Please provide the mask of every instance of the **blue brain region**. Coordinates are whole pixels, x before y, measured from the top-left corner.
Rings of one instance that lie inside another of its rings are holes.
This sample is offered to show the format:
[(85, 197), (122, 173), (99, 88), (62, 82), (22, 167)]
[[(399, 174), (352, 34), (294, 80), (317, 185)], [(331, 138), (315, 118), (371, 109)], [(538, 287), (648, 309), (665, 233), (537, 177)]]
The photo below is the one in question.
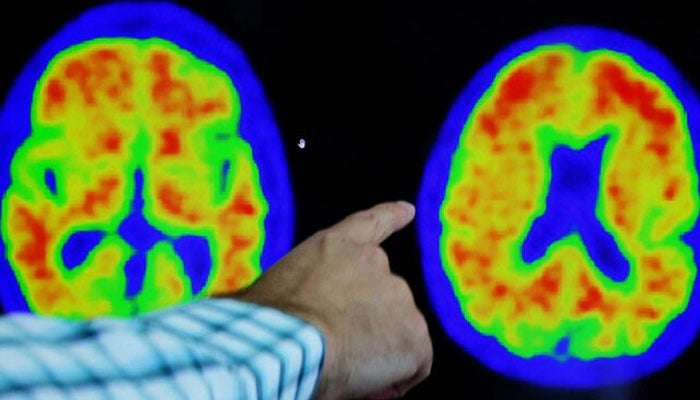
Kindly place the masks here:
[(280, 138), (261, 90), (241, 51), (227, 38), (198, 17), (183, 8), (165, 3), (116, 3), (88, 11), (56, 35), (37, 54), (17, 80), (5, 104), (0, 125), (3, 159), (8, 161), (0, 175), (2, 199), (2, 243), (6, 257), (0, 264), (0, 298), (4, 309), (79, 318), (103, 315), (132, 315), (215, 293), (230, 292), (247, 286), (291, 247), (292, 221), (291, 196)]
[(418, 205), (418, 221), (424, 272), (431, 300), (445, 329), (465, 350), (491, 368), (510, 376), (544, 386), (589, 387), (624, 382), (649, 374), (669, 364), (694, 340), (700, 321), (697, 286), (698, 167), (696, 161), (699, 104), (694, 91), (660, 53), (639, 40), (614, 30), (579, 26), (544, 31), (513, 44), (479, 72), (454, 105), (426, 167)]

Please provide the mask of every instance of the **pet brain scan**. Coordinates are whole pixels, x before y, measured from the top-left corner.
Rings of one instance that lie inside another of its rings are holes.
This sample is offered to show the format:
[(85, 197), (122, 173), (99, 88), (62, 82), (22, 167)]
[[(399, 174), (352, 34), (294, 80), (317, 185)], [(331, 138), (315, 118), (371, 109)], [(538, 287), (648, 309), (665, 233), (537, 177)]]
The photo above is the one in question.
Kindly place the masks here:
[(418, 204), (418, 224), (426, 282), (432, 303), (445, 330), (464, 350), (498, 372), (539, 385), (586, 387), (625, 382), (665, 367), (689, 345), (698, 330), (697, 267), (698, 167), (698, 101), (692, 89), (661, 53), (636, 39), (616, 31), (580, 26), (542, 31), (507, 48), (477, 74), (454, 105), (426, 167)]
[(5, 104), (0, 124), (4, 165), (0, 177), (2, 200), (2, 243), (6, 257), (0, 266), (0, 298), (6, 311), (23, 310), (78, 318), (100, 315), (131, 315), (212, 293), (231, 291), (248, 285), (291, 245), (291, 196), (280, 140), (261, 90), (239, 49), (218, 31), (184, 9), (164, 3), (115, 4), (88, 11), (45, 44), (18, 79)]
[[(695, 338), (700, 324), (698, 292), (698, 137), (700, 105), (693, 89), (662, 53), (636, 38), (608, 29), (575, 25), (543, 31), (509, 46), (473, 76), (449, 113), (425, 167), (418, 196), (416, 220), (426, 287), (435, 315), (450, 338), (470, 356), (502, 375), (538, 385), (586, 388), (627, 382), (660, 370), (678, 358)], [(247, 286), (291, 247), (293, 212), (291, 190), (280, 136), (260, 85), (239, 48), (219, 30), (182, 7), (163, 2), (113, 3), (86, 11), (40, 47), (13, 84), (0, 113), (0, 246), (5, 256), (0, 262), (0, 303), (5, 311), (23, 311), (77, 318), (105, 315), (127, 316)], [(290, 145), (306, 151), (315, 146), (308, 138), (295, 137)]]

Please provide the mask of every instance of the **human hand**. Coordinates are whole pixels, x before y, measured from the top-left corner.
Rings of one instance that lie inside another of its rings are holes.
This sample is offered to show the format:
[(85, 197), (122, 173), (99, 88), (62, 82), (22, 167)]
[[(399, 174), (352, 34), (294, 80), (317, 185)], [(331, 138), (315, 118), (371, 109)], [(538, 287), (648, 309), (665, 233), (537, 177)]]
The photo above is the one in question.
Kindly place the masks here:
[(416, 211), (413, 206), (405, 202), (382, 203), (372, 208), (351, 215), (330, 228), (318, 232), (300, 244), (268, 270), (253, 285), (233, 296), (240, 300), (253, 302), (276, 308), (297, 316), (315, 325), (323, 332), (326, 342), (326, 353), (316, 398), (321, 399), (389, 398), (399, 397), (428, 376), (432, 365), (433, 352), (427, 325), (423, 316), (416, 306), (410, 289), (405, 280), (391, 272), (388, 257), (380, 245), (385, 239), (411, 222)]

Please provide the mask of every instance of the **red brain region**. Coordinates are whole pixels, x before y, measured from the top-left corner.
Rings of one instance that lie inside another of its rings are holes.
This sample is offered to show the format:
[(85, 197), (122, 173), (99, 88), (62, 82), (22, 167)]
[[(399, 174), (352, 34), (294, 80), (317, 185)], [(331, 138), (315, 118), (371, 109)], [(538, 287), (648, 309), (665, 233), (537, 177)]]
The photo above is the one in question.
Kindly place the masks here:
[[(696, 273), (691, 249), (678, 238), (693, 222), (698, 203), (690, 141), (683, 112), (672, 93), (660, 81), (622, 54), (606, 51), (582, 53), (568, 46), (546, 46), (515, 59), (477, 103), (464, 129), (459, 147), (454, 155), (446, 196), (441, 209), (443, 232), (441, 238), (442, 258), (464, 314), (478, 331), (494, 336), (513, 353), (525, 357), (552, 353), (562, 338), (568, 337), (568, 354), (581, 360), (645, 352), (673, 318), (685, 309)], [(592, 261), (578, 235), (574, 233), (551, 245), (544, 256), (529, 266), (524, 264), (518, 250), (534, 219), (543, 213), (551, 175), (549, 160), (554, 146), (561, 145), (579, 148), (605, 134), (610, 136), (603, 155), (596, 215), (629, 261), (632, 270), (625, 282), (612, 282)]]
[[(259, 188), (258, 178), (250, 147), (235, 131), (240, 113), (239, 99), (227, 75), (168, 42), (161, 40), (94, 40), (64, 51), (52, 61), (36, 87), (31, 134), (16, 152), (12, 165), (12, 183), (3, 200), (6, 211), (3, 227), (9, 258), (30, 308), (41, 313), (83, 316), (106, 314), (128, 314), (182, 301), (193, 296), (183, 265), (169, 244), (157, 243), (148, 253), (148, 267), (141, 292), (132, 299), (125, 298), (126, 277), (123, 266), (135, 251), (115, 232), (130, 212), (141, 212), (148, 223), (168, 235), (196, 234), (209, 239), (213, 268), (204, 293), (228, 291), (248, 285), (259, 273), (258, 259), (264, 238), (262, 223), (268, 207)], [(72, 231), (97, 228), (108, 233), (83, 264), (74, 269), (64, 268), (59, 251)], [(55, 174), (55, 192), (46, 185), (44, 173), (49, 169)], [(143, 197), (143, 210), (132, 210), (134, 198)], [(142, 189), (135, 185), (135, 174), (143, 175)]]

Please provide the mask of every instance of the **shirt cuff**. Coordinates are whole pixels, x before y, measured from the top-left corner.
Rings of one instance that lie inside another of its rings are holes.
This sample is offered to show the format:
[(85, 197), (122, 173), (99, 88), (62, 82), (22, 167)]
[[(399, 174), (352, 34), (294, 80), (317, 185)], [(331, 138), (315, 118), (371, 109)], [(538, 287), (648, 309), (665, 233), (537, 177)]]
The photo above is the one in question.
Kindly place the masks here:
[(318, 384), (324, 360), (325, 344), (321, 330), (299, 318), (270, 307), (226, 298), (212, 298), (181, 305), (150, 314), (148, 318), (172, 332), (177, 332), (182, 339), (203, 344), (214, 354), (235, 366), (246, 369), (239, 374), (251, 380), (249, 387), (257, 387), (255, 393), (263, 398), (298, 399), (311, 398)]

